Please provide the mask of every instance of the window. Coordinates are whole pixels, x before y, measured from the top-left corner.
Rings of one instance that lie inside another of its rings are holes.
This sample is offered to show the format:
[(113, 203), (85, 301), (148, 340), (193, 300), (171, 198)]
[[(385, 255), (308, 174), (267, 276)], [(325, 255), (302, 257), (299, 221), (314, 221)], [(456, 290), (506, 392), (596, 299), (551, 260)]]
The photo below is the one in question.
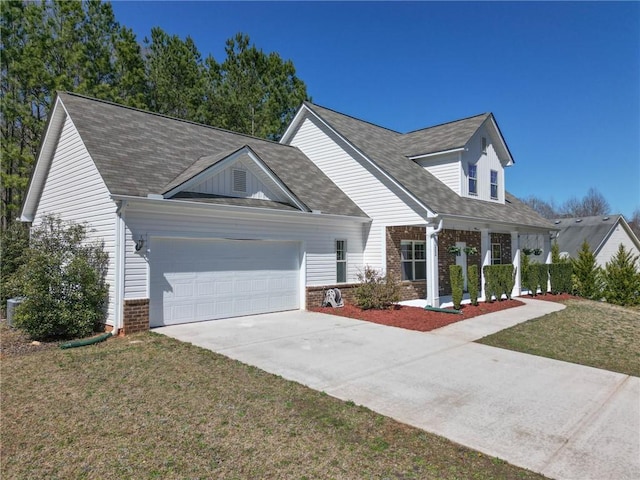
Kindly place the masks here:
[(472, 195), (477, 195), (477, 165), (468, 164), (469, 190), (469, 194)]
[(245, 170), (233, 169), (232, 171), (232, 175), (233, 191), (240, 193), (247, 193), (247, 173)]
[(346, 246), (346, 240), (336, 240), (336, 268), (337, 274), (336, 279), (337, 283), (346, 283), (347, 275), (347, 269)]
[(498, 198), (498, 172), (494, 170), (491, 170), (490, 173), (491, 196), (492, 199), (497, 200)]
[(501, 244), (497, 243), (493, 243), (491, 246), (491, 257), (492, 255), (491, 261), (493, 265), (501, 264)]
[(422, 280), (426, 279), (426, 243), (423, 241), (417, 241), (401, 240), (401, 247), (402, 280), (408, 280), (412, 281), (417, 280)]
[(482, 153), (485, 154), (487, 153), (487, 142), (486, 137), (482, 137)]

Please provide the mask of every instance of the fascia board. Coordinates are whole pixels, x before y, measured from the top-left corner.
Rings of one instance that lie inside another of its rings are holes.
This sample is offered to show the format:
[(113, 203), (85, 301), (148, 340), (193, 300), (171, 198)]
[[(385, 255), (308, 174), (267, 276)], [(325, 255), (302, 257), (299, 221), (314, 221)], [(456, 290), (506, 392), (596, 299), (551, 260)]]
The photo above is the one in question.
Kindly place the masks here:
[(290, 122), (280, 140), (279, 143), (284, 144), (288, 144), (289, 137), (290, 137), (298, 126), (301, 120), (304, 116), (304, 110), (309, 111), (309, 109), (303, 102), (291, 122)]
[(460, 146), (462, 147), (458, 147), (446, 150), (435, 152), (424, 154), (420, 154), (406, 157), (411, 160), (416, 160), (442, 155), (459, 152), (465, 151), (465, 146)]

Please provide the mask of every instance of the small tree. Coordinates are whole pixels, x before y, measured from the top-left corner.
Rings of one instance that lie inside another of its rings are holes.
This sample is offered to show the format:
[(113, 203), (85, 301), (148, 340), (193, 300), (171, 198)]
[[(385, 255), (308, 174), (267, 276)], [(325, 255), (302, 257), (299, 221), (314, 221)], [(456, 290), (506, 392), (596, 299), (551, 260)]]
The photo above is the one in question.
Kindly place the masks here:
[(7, 300), (10, 296), (10, 280), (23, 262), (23, 255), (28, 247), (29, 240), (28, 229), (25, 224), (18, 222), (12, 222), (7, 228), (2, 230), (0, 237), (0, 308), (4, 311)]
[(560, 249), (557, 240), (554, 240), (554, 241), (551, 248), (551, 263), (554, 264), (559, 264), (570, 263), (569, 259), (560, 255)]
[(24, 261), (11, 280), (11, 293), (25, 297), (24, 302), (16, 308), (15, 325), (24, 330), (34, 339), (83, 337), (91, 334), (96, 324), (104, 319), (106, 302), (108, 297), (108, 286), (105, 281), (108, 264), (108, 255), (101, 244), (89, 243), (87, 237), (87, 228), (83, 225), (62, 222), (59, 218), (49, 216), (44, 218), (42, 224), (32, 230), (30, 245), (24, 255)]
[(596, 263), (596, 259), (586, 239), (582, 245), (577, 258), (572, 259), (573, 269), (573, 287), (576, 294), (582, 297), (590, 299), (601, 299), (602, 287), (601, 272)]
[(607, 302), (624, 306), (640, 304), (640, 274), (638, 264), (639, 257), (633, 255), (630, 251), (626, 250), (623, 244), (620, 244), (618, 250), (614, 256), (606, 265), (604, 272), (604, 296)]
[(369, 266), (365, 266), (364, 272), (358, 273), (357, 277), (360, 283), (355, 289), (355, 297), (357, 306), (363, 309), (385, 309), (396, 303), (400, 300), (400, 287), (395, 278), (390, 275), (382, 276), (380, 272)]
[(468, 287), (471, 304), (477, 307), (478, 303), (479, 283), (478, 265), (470, 265), (468, 268)]
[(452, 297), (453, 305), (455, 309), (460, 309), (463, 296), (464, 279), (463, 276), (462, 267), (458, 265), (450, 265), (450, 280), (452, 291)]

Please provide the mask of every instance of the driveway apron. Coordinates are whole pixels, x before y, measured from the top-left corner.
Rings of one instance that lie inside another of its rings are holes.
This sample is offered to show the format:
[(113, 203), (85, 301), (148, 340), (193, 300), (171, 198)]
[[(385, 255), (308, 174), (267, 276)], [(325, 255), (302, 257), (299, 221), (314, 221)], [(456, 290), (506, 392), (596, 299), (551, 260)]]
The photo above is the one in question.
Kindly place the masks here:
[(404, 423), (441, 435), (461, 444), (553, 478), (566, 479), (640, 479), (640, 378), (473, 343), (472, 340), (561, 307), (549, 302), (529, 301), (526, 306), (480, 317), (427, 333), (416, 332), (335, 316), (303, 311), (296, 311), (161, 327), (153, 331), (206, 348), (345, 400), (350, 400)]

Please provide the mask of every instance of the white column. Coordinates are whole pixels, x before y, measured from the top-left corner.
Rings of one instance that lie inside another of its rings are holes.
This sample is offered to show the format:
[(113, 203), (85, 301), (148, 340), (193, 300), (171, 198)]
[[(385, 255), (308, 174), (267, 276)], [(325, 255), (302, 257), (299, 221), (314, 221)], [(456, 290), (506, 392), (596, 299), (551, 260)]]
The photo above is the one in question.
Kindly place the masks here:
[(487, 299), (485, 293), (485, 285), (484, 266), (491, 264), (491, 245), (490, 240), (489, 229), (483, 228), (485, 229), (481, 229), (481, 273), (480, 271), (481, 278), (481, 298)]
[(439, 294), (439, 282), (438, 243), (437, 234), (433, 234), (435, 227), (427, 225), (426, 230), (426, 282), (427, 304), (433, 307), (440, 307)]
[(515, 273), (515, 281), (513, 289), (511, 293), (512, 297), (521, 296), (521, 252), (519, 242), (519, 236), (517, 231), (511, 231), (511, 244), (513, 264)]
[[(546, 256), (546, 258), (545, 263), (548, 264), (552, 263), (551, 246), (551, 239), (549, 234), (544, 234), (543, 236), (544, 252)], [(547, 287), (547, 292), (550, 291), (551, 290), (550, 279), (549, 277)]]

